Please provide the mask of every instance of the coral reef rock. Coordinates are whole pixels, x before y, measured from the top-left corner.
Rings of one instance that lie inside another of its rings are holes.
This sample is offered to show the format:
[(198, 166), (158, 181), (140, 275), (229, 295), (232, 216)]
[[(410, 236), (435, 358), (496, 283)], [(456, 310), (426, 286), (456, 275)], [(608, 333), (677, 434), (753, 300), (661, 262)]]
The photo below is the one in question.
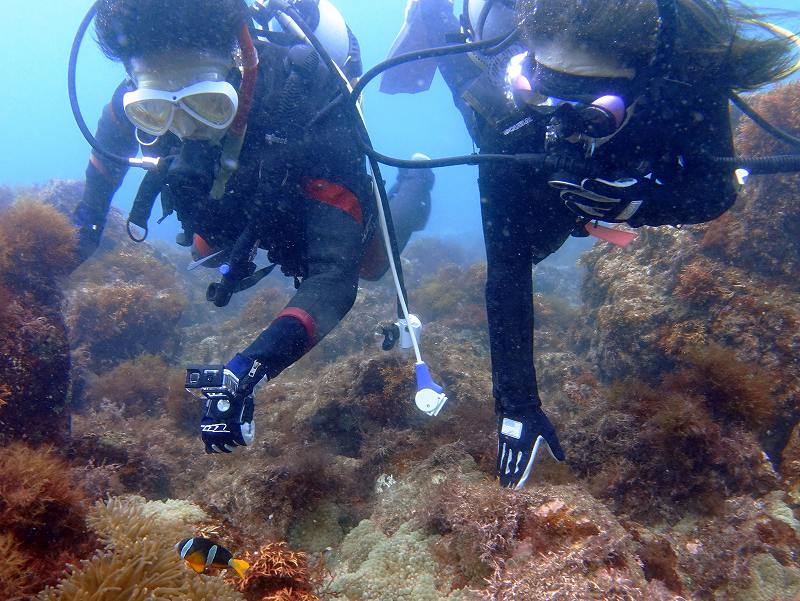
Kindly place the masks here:
[(52, 207), (24, 197), (18, 197), (13, 205), (0, 210), (0, 444), (17, 439), (36, 444), (43, 442), (64, 442), (69, 430), (67, 406), (69, 387), (70, 359), (66, 328), (61, 311), (62, 296), (59, 284), (76, 263), (74, 230), (65, 217)]

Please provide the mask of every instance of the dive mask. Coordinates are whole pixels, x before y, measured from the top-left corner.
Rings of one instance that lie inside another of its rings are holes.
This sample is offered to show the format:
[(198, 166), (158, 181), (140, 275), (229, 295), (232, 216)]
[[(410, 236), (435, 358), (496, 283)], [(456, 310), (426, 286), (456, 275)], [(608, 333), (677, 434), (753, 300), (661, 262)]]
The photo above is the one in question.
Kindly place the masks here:
[(567, 137), (576, 134), (592, 138), (608, 137), (622, 127), (628, 114), (625, 99), (633, 95), (631, 81), (623, 77), (602, 77), (585, 74), (577, 75), (552, 69), (533, 60), (526, 68), (522, 61), (527, 62), (527, 56), (515, 57), (519, 63), (510, 72), (510, 82), (513, 99), (521, 110), (557, 121)]
[(185, 121), (185, 116), (215, 130), (223, 130), (229, 127), (234, 119), (238, 108), (238, 94), (232, 85), (225, 81), (202, 81), (175, 91), (168, 91), (145, 87), (126, 93), (123, 98), (124, 111), (129, 119), (138, 129), (154, 136), (162, 136), (174, 126), (179, 137), (189, 137), (193, 126)]
[(193, 137), (216, 137), (231, 125), (237, 113), (239, 100), (237, 91), (225, 78), (231, 67), (228, 62), (201, 54), (195, 55), (191, 54), (160, 56), (156, 61), (132, 60), (131, 78), (138, 88), (123, 95), (123, 105), (127, 118), (140, 130), (158, 138), (171, 130), (182, 139)]

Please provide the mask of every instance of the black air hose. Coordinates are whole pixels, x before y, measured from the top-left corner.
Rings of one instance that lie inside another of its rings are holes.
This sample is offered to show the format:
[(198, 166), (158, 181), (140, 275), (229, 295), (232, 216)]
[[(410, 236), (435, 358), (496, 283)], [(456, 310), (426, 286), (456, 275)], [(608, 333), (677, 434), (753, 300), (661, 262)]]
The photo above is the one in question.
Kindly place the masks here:
[(730, 168), (731, 170), (740, 169), (746, 169), (752, 175), (763, 175), (800, 172), (800, 155), (784, 155), (780, 156), (760, 157), (704, 157), (700, 159), (709, 162), (714, 165)]

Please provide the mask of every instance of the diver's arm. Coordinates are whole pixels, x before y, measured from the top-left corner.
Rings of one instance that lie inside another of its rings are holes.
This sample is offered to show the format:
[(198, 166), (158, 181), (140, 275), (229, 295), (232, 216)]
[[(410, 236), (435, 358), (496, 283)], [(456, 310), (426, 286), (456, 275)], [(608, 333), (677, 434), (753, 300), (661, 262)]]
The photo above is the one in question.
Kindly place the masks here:
[(305, 228), (302, 261), (306, 273), (295, 295), (267, 329), (246, 349), (238, 356), (263, 364), (266, 376), (271, 379), (298, 360), (334, 328), (353, 306), (357, 292), (359, 265), (362, 253), (362, 236), (364, 224), (362, 201), (371, 190), (367, 183), (365, 160), (358, 146), (349, 113), (342, 106), (333, 111), (313, 130), (314, 152), (298, 160), (305, 170), (298, 183), (305, 199), (296, 209), (304, 215)]
[[(128, 169), (127, 165), (114, 162), (92, 152), (85, 176), (86, 177), (83, 195), (73, 214), (73, 223), (79, 228), (79, 253), (83, 261), (92, 254), (99, 244), (113, 195), (119, 187)], [(136, 153), (138, 146), (133, 125), (127, 120), (122, 107), (122, 95), (130, 89), (124, 82), (117, 89), (110, 103), (104, 107), (95, 136), (101, 146), (116, 154), (123, 156), (131, 156)]]
[[(207, 453), (232, 452), (236, 446), (249, 446), (254, 438), (254, 388), (264, 377), (271, 379), (299, 359), (330, 331), (347, 314), (355, 299), (357, 287), (362, 225), (334, 203), (319, 200), (308, 196), (305, 263), (307, 274), (294, 297), (272, 323), (250, 346), (227, 363), (220, 381), (204, 390), (207, 398), (206, 409), (200, 423), (200, 432)], [(194, 382), (193, 387), (200, 387), (201, 373), (220, 373), (219, 367), (190, 366), (186, 382)]]
[[(356, 213), (342, 209), (349, 205), (335, 206), (335, 196), (331, 194), (328, 201), (308, 200), (305, 262), (307, 273), (295, 295), (273, 322), (241, 355), (251, 360), (257, 360), (265, 366), (265, 375), (271, 379), (299, 359), (333, 329), (352, 307), (357, 292), (362, 226), (355, 216), (360, 216), (360, 208)], [(346, 190), (341, 197), (347, 197)], [(348, 198), (355, 201), (355, 195)]]
[(677, 168), (674, 173), (664, 177), (664, 186), (653, 186), (651, 196), (627, 222), (634, 227), (701, 223), (715, 219), (731, 207), (737, 198), (734, 176), (727, 168), (709, 166), (707, 162), (695, 158), (702, 155), (724, 157), (734, 156), (733, 138), (726, 97), (702, 99), (699, 110), (692, 111), (686, 123), (676, 129), (674, 160), (683, 162), (685, 166)]

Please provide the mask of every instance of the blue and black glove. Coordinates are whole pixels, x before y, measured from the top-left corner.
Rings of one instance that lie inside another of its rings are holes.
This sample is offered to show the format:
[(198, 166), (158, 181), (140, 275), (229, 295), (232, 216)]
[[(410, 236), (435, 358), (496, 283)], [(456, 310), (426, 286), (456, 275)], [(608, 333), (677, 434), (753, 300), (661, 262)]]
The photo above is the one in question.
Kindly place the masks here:
[(615, 179), (585, 178), (578, 183), (570, 181), (554, 180), (549, 181), (550, 186), (560, 191), (560, 196), (568, 208), (579, 216), (591, 220), (597, 220), (613, 223), (624, 223), (631, 218), (662, 184), (651, 176), (643, 177), (623, 177)]
[(554, 427), (540, 407), (522, 414), (500, 414), (498, 418), (498, 450), (496, 468), (501, 486), (517, 490), (523, 488), (530, 474), (539, 450), (542, 445), (546, 446), (554, 460), (563, 461), (565, 457)]
[(200, 394), (206, 399), (206, 408), (200, 423), (200, 432), (207, 453), (230, 453), (238, 446), (247, 446), (252, 443), (255, 434), (253, 388), (264, 377), (265, 367), (259, 362), (238, 354), (227, 365), (191, 366), (187, 369), (187, 389), (194, 394)]

